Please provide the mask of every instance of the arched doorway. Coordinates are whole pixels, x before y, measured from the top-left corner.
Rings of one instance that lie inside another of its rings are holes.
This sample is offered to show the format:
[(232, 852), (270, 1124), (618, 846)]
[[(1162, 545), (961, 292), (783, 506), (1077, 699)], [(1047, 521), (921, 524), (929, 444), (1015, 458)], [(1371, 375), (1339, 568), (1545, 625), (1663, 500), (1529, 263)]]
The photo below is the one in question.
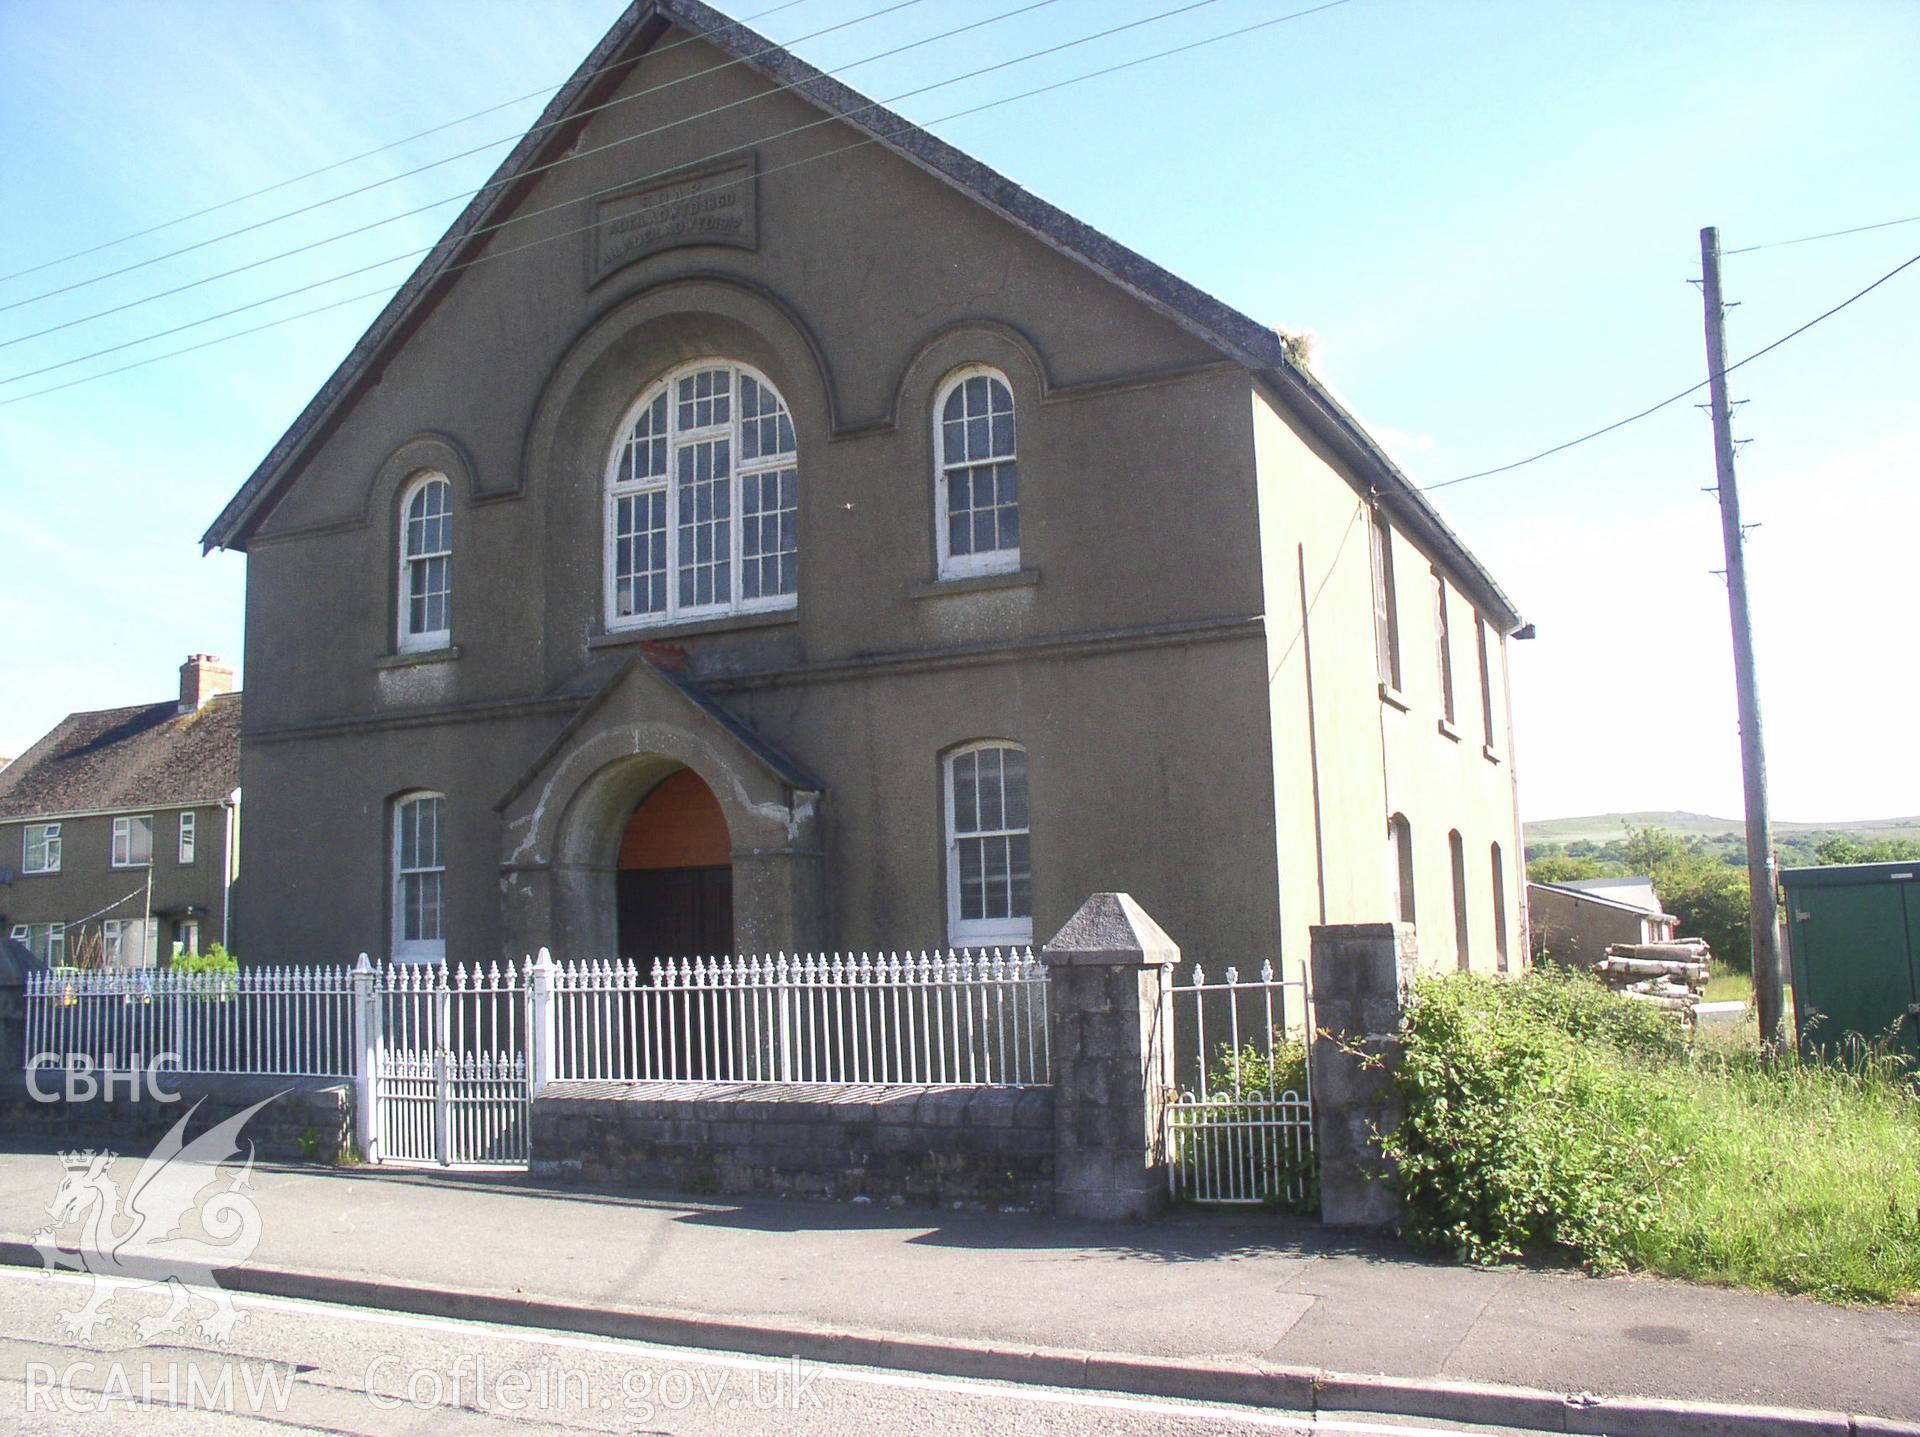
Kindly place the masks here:
[(620, 844), (617, 883), (617, 943), (619, 956), (647, 967), (660, 958), (727, 955), (734, 949), (731, 842), (725, 816), (711, 788), (692, 769), (680, 768), (658, 783), (636, 806), (626, 824)]

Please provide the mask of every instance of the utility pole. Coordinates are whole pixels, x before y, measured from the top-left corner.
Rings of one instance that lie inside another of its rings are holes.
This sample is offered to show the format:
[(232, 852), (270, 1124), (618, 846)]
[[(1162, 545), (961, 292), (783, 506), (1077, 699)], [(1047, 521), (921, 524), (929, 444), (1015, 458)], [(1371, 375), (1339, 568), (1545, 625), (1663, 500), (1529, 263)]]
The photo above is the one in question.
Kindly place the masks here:
[(1782, 1038), (1783, 994), (1778, 932), (1779, 906), (1766, 777), (1762, 725), (1755, 672), (1744, 546), (1725, 373), (1726, 358), (1719, 236), (1715, 226), (1700, 231), (1706, 340), (1717, 473), (1733, 644), (1742, 760), (1750, 898), (1752, 969), (1762, 1044), (1777, 1045)]

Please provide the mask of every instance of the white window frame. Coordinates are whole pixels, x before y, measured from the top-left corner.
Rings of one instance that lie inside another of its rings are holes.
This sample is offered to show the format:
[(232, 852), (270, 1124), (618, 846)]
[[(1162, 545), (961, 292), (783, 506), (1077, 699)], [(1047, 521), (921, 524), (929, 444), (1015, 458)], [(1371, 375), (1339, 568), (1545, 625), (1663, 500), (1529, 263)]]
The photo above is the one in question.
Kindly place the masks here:
[[(44, 924), (15, 924), (10, 934), (12, 940), (22, 944), (50, 968), (65, 965), (65, 923)], [(43, 937), (44, 941), (36, 947), (36, 932)]]
[(177, 920), (173, 926), (175, 930), (180, 936), (171, 941), (173, 956), (199, 956), (199, 919), (189, 918)]
[[(986, 750), (1011, 750), (1027, 756), (1025, 746), (1004, 738), (972, 741), (949, 750), (942, 759), (949, 943), (957, 947), (1025, 946), (1032, 942), (1032, 847), (1031, 762), (1028, 758), (1027, 825), (1018, 828), (974, 829), (963, 834), (956, 831), (954, 766), (958, 759)], [(1028, 845), (1028, 914), (998, 918), (965, 919), (961, 916), (960, 841), (964, 838), (1007, 837), (1025, 835)]]
[(131, 922), (117, 919), (106, 919), (101, 924), (101, 960), (103, 965), (121, 966), (124, 955), (124, 930), (131, 926)]
[[(152, 866), (153, 814), (114, 817), (110, 855), (110, 866), (117, 869), (146, 868)], [(146, 858), (134, 859), (132, 838), (135, 823), (144, 823), (146, 830)]]
[[(450, 647), (452, 575), (453, 486), (448, 476), (437, 471), (426, 471), (412, 479), (402, 492), (399, 511), (397, 605), (397, 644), (400, 652), (421, 652)], [(415, 566), (427, 564), (435, 560), (445, 560), (447, 583), (443, 625), (434, 629), (415, 630), (412, 626), (412, 577)], [(446, 492), (446, 545), (441, 548), (424, 548), (416, 553), (411, 548), (410, 510), (418, 497), (433, 485), (444, 485)]]
[[(645, 389), (623, 414), (607, 462), (603, 490), (603, 618), (607, 632), (641, 629), (706, 618), (781, 611), (797, 607), (801, 558), (798, 532), (800, 471), (797, 434), (792, 448), (743, 459), (741, 397), (742, 379), (751, 379), (776, 401), (790, 431), (796, 430), (791, 406), (777, 387), (754, 367), (720, 356), (709, 356), (677, 366)], [(704, 604), (682, 604), (679, 591), (680, 492), (677, 457), (682, 449), (724, 438), (729, 444), (728, 599)], [(744, 485), (746, 480), (791, 469), (795, 475), (795, 592), (743, 598)], [(623, 615), (618, 612), (616, 565), (620, 500), (657, 492), (665, 493), (665, 609)], [(666, 473), (620, 482), (620, 458), (642, 416), (663, 392), (666, 397)], [(680, 379), (708, 370), (724, 370), (731, 374), (727, 421), (682, 428), (676, 391)]]
[[(22, 874), (51, 874), (60, 872), (62, 859), (61, 823), (28, 824), (23, 830)], [(36, 835), (39, 835), (42, 863), (36, 867), (33, 862)]]
[(177, 851), (177, 861), (182, 866), (190, 866), (195, 863), (197, 843), (197, 820), (195, 812), (191, 810), (185, 810), (180, 813), (178, 820)]
[[(1004, 372), (990, 365), (978, 364), (961, 367), (948, 376), (935, 393), (932, 409), (933, 451), (935, 458), (934, 513), (939, 577), (958, 578), (1018, 571), (1021, 565), (1021, 545), (961, 555), (952, 554), (948, 503), (950, 477), (955, 471), (1005, 463), (1014, 465), (1018, 483), (1019, 413), (1013, 385)], [(1009, 453), (981, 459), (950, 459), (946, 449), (944, 410), (950, 396), (970, 379), (983, 377), (1000, 385), (1007, 394), (1011, 410), (1013, 443)], [(1021, 505), (1017, 496), (1014, 507), (1017, 514)]]
[[(390, 887), (392, 914), (392, 954), (394, 962), (437, 963), (445, 960), (446, 900), (446, 797), (437, 791), (419, 790), (398, 795), (390, 805)], [(402, 867), (402, 832), (403, 816), (408, 806), (424, 800), (435, 800), (441, 805), (437, 834), (440, 862), (436, 865), (418, 865), (409, 869)], [(411, 875), (439, 873), (441, 881), (439, 912), (441, 936), (437, 939), (409, 939), (405, 936), (406, 918), (405, 880)]]

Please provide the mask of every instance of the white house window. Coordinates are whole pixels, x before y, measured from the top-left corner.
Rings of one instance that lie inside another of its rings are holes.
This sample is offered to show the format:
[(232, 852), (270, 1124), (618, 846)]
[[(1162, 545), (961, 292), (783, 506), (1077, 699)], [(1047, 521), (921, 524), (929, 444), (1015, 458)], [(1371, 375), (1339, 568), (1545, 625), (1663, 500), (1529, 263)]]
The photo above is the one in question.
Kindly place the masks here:
[(1488, 629), (1485, 620), (1476, 613), (1475, 625), (1480, 686), (1482, 725), (1485, 746), (1489, 756), (1497, 750), (1492, 675)]
[(50, 967), (60, 966), (65, 963), (65, 924), (19, 924), (14, 926), (10, 934), (12, 940), (27, 947), (38, 960)]
[(1004, 376), (993, 370), (969, 370), (951, 377), (936, 399), (940, 573), (947, 577), (1012, 570), (1019, 567), (1019, 518), (1015, 415), (1011, 390)]
[(24, 873), (55, 873), (60, 870), (62, 846), (60, 823), (27, 825), (24, 831), (22, 868)]
[(196, 834), (196, 814), (191, 811), (184, 811), (179, 816), (177, 855), (179, 864), (190, 865), (195, 862)]
[(102, 962), (108, 966), (127, 968), (144, 968), (154, 966), (157, 943), (158, 919), (149, 918), (144, 920), (105, 920), (102, 924)]
[(404, 496), (400, 563), (399, 646), (404, 652), (444, 647), (450, 642), (451, 538), (451, 482), (443, 475), (429, 474), (418, 479)]
[(116, 868), (141, 867), (150, 865), (152, 860), (152, 837), (153, 821), (150, 815), (129, 817), (117, 817), (113, 820), (112, 833), (111, 865)]
[(193, 919), (182, 919), (173, 924), (172, 953), (174, 957), (189, 956), (197, 956), (199, 952), (199, 922)]
[(624, 419), (609, 467), (606, 518), (606, 622), (610, 630), (696, 617), (794, 607), (797, 594), (797, 467), (794, 425), (782, 398), (766, 379), (745, 366), (708, 360), (678, 370), (645, 394)]
[(1506, 912), (1504, 858), (1501, 846), (1496, 841), (1490, 847), (1496, 963), (1499, 971), (1506, 972), (1509, 964)]
[(402, 798), (394, 807), (393, 861), (394, 957), (404, 961), (439, 961), (445, 957), (444, 895), (445, 867), (444, 826), (444, 796), (422, 792)]
[(946, 812), (950, 942), (966, 945), (1030, 942), (1032, 935), (1031, 877), (1027, 754), (1022, 747), (986, 742), (953, 753), (946, 762)]

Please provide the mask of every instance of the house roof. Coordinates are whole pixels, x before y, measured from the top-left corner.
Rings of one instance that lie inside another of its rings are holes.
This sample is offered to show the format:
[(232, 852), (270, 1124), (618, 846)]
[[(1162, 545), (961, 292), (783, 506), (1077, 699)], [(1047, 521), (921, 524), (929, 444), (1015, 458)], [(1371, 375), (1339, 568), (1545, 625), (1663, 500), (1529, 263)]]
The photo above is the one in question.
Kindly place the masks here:
[(1293, 360), (1280, 333), (1220, 301), (698, 0), (634, 0), (546, 106), (538, 119), (372, 323), (370, 327), (203, 535), (203, 548), (240, 548), (312, 449), (351, 408), (357, 397), (458, 277), (448, 271), (486, 238), (484, 231), (518, 204), (534, 178), (528, 172), (567, 152), (586, 121), (581, 112), (614, 87), (672, 25), (698, 34), (725, 54), (876, 140), (1058, 251), (1080, 262), (1272, 385), (1288, 408), (1334, 451), (1404, 531), (1453, 569), (1458, 583), (1511, 632), (1522, 623), (1511, 601), (1425, 497), (1327, 388)]
[(1629, 885), (1652, 893), (1652, 878), (1633, 878), (1547, 882), (1531, 880), (1528, 887), (1548, 890), (1586, 901), (1647, 916), (1668, 917), (1657, 903), (1651, 905), (1630, 899), (1622, 892), (1610, 892), (1609, 889), (1626, 889)]
[(195, 712), (181, 713), (175, 701), (70, 714), (0, 774), (0, 820), (219, 802), (239, 785), (239, 743), (242, 695), (234, 693), (215, 697)]

